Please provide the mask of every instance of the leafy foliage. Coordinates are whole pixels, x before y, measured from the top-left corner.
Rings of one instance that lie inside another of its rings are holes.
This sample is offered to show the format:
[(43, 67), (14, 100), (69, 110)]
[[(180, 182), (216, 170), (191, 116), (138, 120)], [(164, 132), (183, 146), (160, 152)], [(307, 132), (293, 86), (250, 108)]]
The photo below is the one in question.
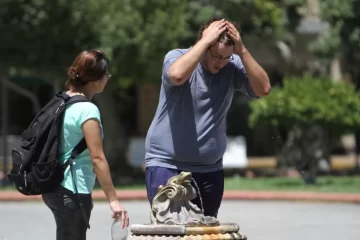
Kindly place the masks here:
[(214, 0), (191, 0), (189, 6), (189, 21), (190, 25), (196, 25), (196, 30), (207, 19), (212, 16), (220, 16), (225, 17), (239, 24), (241, 28), (241, 35), (272, 36), (274, 39), (279, 38), (284, 38), (289, 32), (294, 31), (300, 19), (300, 16), (296, 9), (304, 3), (304, 0), (252, 0), (226, 0), (222, 1)]
[(101, 38), (100, 48), (107, 52), (112, 60), (113, 66), (113, 72), (115, 76), (121, 76), (122, 79), (131, 79), (132, 82), (141, 83), (148, 81), (154, 81), (160, 79), (162, 60), (167, 51), (178, 46), (179, 41), (185, 36), (186, 30), (186, 19), (185, 10), (187, 5), (187, 1), (176, 0), (172, 1), (166, 0), (149, 1), (141, 0), (135, 0), (131, 1), (125, 0), (119, 1), (110, 1), (101, 9), (107, 13), (102, 15), (100, 20), (95, 26), (96, 30)]
[(347, 1), (333, 0), (323, 0), (319, 1), (322, 19), (330, 24), (330, 30), (315, 43), (312, 48), (317, 55), (325, 60), (328, 60), (336, 56), (343, 58), (348, 66), (351, 68), (357, 68), (360, 61), (360, 0), (351, 0)]
[(321, 79), (314, 78), (305, 75), (304, 77), (295, 77), (285, 79), (283, 88), (275, 87), (270, 95), (266, 97), (250, 103), (252, 111), (250, 118), (250, 125), (254, 126), (260, 123), (268, 123), (275, 126), (283, 126), (287, 127), (300, 126), (307, 126), (317, 124), (330, 130), (335, 134), (340, 134), (351, 131), (360, 125), (360, 94), (356, 92), (353, 85), (345, 82), (333, 82), (327, 78)]
[(0, 61), (2, 65), (17, 69), (21, 68), (31, 71), (45, 71), (52, 75), (66, 76), (65, 68), (69, 65), (77, 53), (84, 49), (97, 48), (105, 51), (109, 56), (113, 65), (113, 74), (122, 80), (124, 86), (128, 86), (132, 83), (141, 83), (145, 81), (159, 81), (163, 57), (170, 49), (178, 47), (189, 47), (195, 42), (200, 25), (211, 16), (223, 16), (240, 24), (242, 34), (271, 35), (275, 38), (297, 23), (289, 19), (299, 17), (293, 10), (305, 0), (258, 0), (254, 1), (246, 0), (158, 0), (154, 1), (138, 0), (121, 0), (117, 1), (103, 0), (81, 0), (77, 1), (63, 0), (46, 1), (42, 0), (3, 0), (0, 4), (0, 28), (2, 36), (0, 40)]
[(92, 27), (93, 13), (92, 9), (88, 8), (87, 1), (83, 0), (76, 1), (64, 0), (56, 0), (52, 1), (40, 0), (5, 0), (0, 2), (0, 29), (1, 33), (0, 44), (0, 59), (1, 65), (9, 67), (23, 68), (28, 70), (57, 71), (62, 71), (64, 66), (69, 65), (75, 56), (80, 50), (97, 46), (99, 43), (98, 38)]
[(209, 18), (213, 16), (222, 16), (240, 24), (242, 35), (272, 35), (274, 40), (283, 37), (284, 33), (296, 27), (298, 16), (295, 9), (303, 0), (184, 0), (119, 0), (115, 1), (107, 0), (79, 0), (75, 1), (65, 0), (0, 0), (0, 74), (11, 75), (30, 75), (42, 78), (50, 83), (56, 83), (66, 79), (66, 69), (80, 51), (92, 48), (102, 50), (109, 56), (112, 66), (112, 78), (105, 90), (107, 92), (98, 96), (102, 111), (107, 139), (109, 158), (114, 163), (119, 163), (118, 158), (124, 155), (126, 138), (119, 129), (124, 125), (124, 121), (132, 121), (127, 114), (134, 112), (136, 94), (130, 91), (134, 86), (150, 82), (160, 83), (162, 64), (166, 52), (174, 48), (187, 48), (195, 43), (200, 26)]

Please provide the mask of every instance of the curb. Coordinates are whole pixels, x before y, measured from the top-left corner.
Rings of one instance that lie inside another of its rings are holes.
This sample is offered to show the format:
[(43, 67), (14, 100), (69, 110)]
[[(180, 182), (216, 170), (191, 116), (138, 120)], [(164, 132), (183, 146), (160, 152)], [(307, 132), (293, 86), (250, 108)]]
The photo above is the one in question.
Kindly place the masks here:
[[(228, 190), (224, 192), (223, 200), (242, 200), (277, 201), (310, 201), (323, 202), (346, 203), (360, 204), (360, 194), (344, 193), (326, 193), (304, 192), (291, 192), (247, 191)], [(25, 196), (18, 192), (14, 191), (0, 191), (0, 202), (11, 201), (40, 201), (42, 200), (41, 196)], [(119, 200), (127, 201), (142, 200), (147, 201), (147, 195), (145, 190), (117, 190), (117, 196)], [(106, 201), (105, 194), (101, 190), (97, 190), (92, 193), (94, 201)]]

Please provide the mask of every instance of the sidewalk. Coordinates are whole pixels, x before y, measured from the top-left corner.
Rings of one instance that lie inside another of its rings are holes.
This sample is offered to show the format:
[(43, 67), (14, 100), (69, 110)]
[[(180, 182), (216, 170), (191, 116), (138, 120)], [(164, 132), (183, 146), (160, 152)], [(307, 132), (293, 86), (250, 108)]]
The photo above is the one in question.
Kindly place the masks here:
[[(338, 170), (351, 169), (355, 167), (356, 165), (355, 156), (351, 154), (347, 154), (349, 155), (332, 155), (331, 158), (331, 166), (330, 166), (332, 170)], [(276, 167), (276, 159), (273, 155), (268, 157), (248, 157), (248, 161), (247, 168), (250, 169), (257, 169), (268, 168), (272, 169)], [(0, 171), (4, 170), (3, 169), (3, 163), (4, 162), (0, 161)], [(11, 162), (8, 162), (9, 165), (6, 167), (11, 170)], [(360, 157), (358, 160), (359, 164), (360, 162)]]
[[(329, 202), (347, 203), (360, 204), (360, 193), (326, 193), (304, 192), (276, 192), (254, 191), (231, 191), (229, 190), (224, 192), (223, 200), (261, 200), (270, 201), (274, 200), (281, 201), (306, 201)], [(36, 201), (41, 200), (41, 196), (25, 196), (15, 191), (7, 191), (0, 191), (0, 201)], [(147, 196), (145, 190), (118, 190), (117, 195), (119, 200), (143, 200), (147, 201)], [(104, 194), (101, 190), (97, 190), (93, 192), (93, 200), (105, 201), (106, 199)]]

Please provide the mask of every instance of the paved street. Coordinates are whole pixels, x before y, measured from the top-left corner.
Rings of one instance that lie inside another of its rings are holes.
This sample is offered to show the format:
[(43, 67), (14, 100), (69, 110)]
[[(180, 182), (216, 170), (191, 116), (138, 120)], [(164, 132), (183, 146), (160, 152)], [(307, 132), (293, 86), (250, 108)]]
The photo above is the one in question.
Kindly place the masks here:
[[(351, 240), (359, 239), (360, 233), (360, 205), (309, 203), (281, 202), (271, 202), (225, 201), (220, 211), (219, 218), (220, 222), (235, 222), (239, 224), (242, 231), (247, 235), (249, 240), (301, 240), (305, 239), (328, 240)], [(0, 202), (0, 236), (5, 237), (6, 240), (48, 240), (55, 239), (55, 223), (51, 213), (42, 202), (31, 202), (27, 203), (23, 202)], [(110, 210), (107, 204), (103, 202), (95, 202), (94, 208), (91, 221), (91, 228), (88, 232), (88, 240), (110, 240), (110, 229), (111, 225)], [(148, 206), (147, 202), (141, 201), (123, 202), (129, 212), (132, 223), (148, 223), (149, 215)]]

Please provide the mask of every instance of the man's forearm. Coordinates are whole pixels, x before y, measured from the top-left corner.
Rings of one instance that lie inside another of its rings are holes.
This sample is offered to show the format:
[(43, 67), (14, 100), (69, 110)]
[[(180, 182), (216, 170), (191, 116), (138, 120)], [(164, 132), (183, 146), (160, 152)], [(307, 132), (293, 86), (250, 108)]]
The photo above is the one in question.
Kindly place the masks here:
[(200, 62), (201, 58), (208, 48), (210, 46), (204, 41), (200, 40), (185, 54), (175, 61), (169, 68), (169, 75), (170, 79), (174, 84), (179, 85), (183, 84), (184, 82), (188, 80), (190, 76), (195, 69), (198, 63)]
[(243, 63), (247, 73), (247, 78), (248, 76), (250, 86), (253, 91), (257, 96), (261, 97), (265, 96), (269, 94), (271, 89), (270, 81), (268, 76), (264, 69), (260, 66), (247, 50), (245, 46), (240, 53), (237, 53), (240, 57)]

